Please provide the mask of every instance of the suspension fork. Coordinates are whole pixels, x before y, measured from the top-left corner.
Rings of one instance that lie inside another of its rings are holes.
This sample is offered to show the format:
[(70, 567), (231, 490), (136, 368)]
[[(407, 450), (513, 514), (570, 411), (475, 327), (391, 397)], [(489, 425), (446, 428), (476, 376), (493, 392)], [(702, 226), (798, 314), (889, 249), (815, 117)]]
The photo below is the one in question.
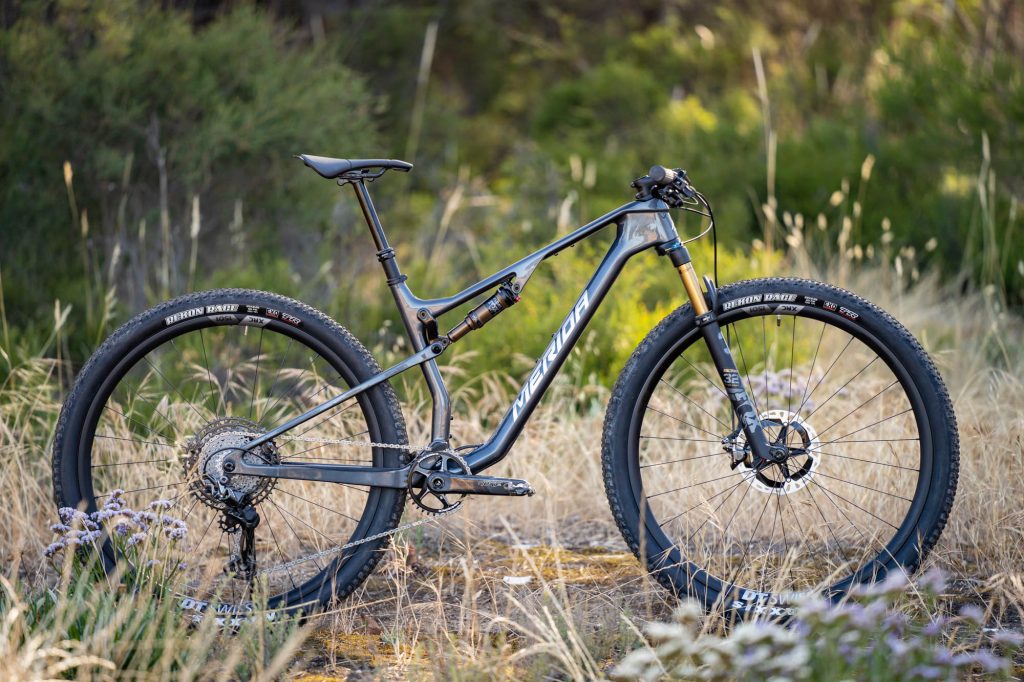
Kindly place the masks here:
[(733, 409), (743, 430), (756, 462), (773, 462), (784, 456), (771, 446), (752, 402), (745, 388), (728, 345), (721, 331), (716, 315), (717, 295), (713, 284), (705, 278), (713, 307), (709, 307), (692, 264), (689, 252), (679, 240), (674, 240), (658, 248), (659, 253), (667, 255), (679, 274), (695, 315), (695, 320), (715, 365)]

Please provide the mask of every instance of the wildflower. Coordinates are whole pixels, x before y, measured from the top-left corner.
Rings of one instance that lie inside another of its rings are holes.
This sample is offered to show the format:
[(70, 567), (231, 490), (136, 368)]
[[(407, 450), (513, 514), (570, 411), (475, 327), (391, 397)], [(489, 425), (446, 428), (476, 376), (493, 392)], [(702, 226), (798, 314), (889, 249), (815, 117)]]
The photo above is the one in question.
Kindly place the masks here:
[(61, 523), (57, 523), (50, 526), (50, 530), (55, 533), (64, 534), (69, 533), (72, 529), (68, 525)]
[(59, 517), (63, 523), (69, 526), (75, 526), (77, 520), (78, 524), (84, 525), (91, 522), (85, 513), (73, 508), (67, 507), (63, 507), (58, 510)]
[(48, 558), (52, 557), (57, 553), (65, 549), (65, 543), (61, 541), (56, 542), (52, 543), (44, 550), (44, 556)]
[(91, 515), (91, 519), (96, 522), (102, 523), (120, 515), (120, 510), (104, 508)]
[(892, 597), (903, 592), (909, 584), (909, 579), (905, 572), (897, 570), (891, 572), (881, 581), (873, 583), (859, 584), (850, 590), (851, 597), (865, 597), (869, 598), (880, 597)]
[(945, 623), (945, 619), (943, 617), (939, 616), (928, 623), (921, 631), (924, 636), (929, 637), (935, 637), (941, 634), (942, 628)]
[(938, 646), (931, 651), (931, 655), (933, 663), (943, 666), (949, 666), (954, 664), (954, 657), (951, 651), (947, 648), (943, 646)]
[(992, 634), (990, 638), (993, 643), (1015, 649), (1020, 647), (1024, 642), (1024, 634), (1007, 630), (999, 630)]
[(946, 578), (943, 572), (938, 569), (931, 569), (920, 578), (919, 583), (921, 589), (932, 594), (941, 594), (946, 588)]
[(995, 654), (990, 649), (980, 649), (976, 651), (956, 656), (954, 660), (956, 665), (961, 666), (979, 665), (986, 672), (995, 672), (1003, 670), (1009, 667), (1009, 661)]
[(148, 536), (145, 532), (139, 532), (134, 534), (127, 540), (126, 544), (128, 547), (132, 547), (140, 543), (145, 541)]
[(942, 669), (936, 666), (922, 665), (918, 665), (908, 671), (908, 677), (913, 678), (927, 680), (937, 680), (949, 677)]
[(898, 636), (903, 634), (908, 624), (909, 620), (908, 616), (904, 612), (895, 611), (887, 615), (883, 622), (883, 628)]
[(916, 640), (906, 641), (892, 634), (888, 634), (884, 641), (892, 656), (895, 662), (902, 660), (915, 648)]
[(961, 618), (973, 622), (978, 625), (982, 625), (985, 620), (985, 610), (974, 604), (968, 604), (961, 609), (959, 614)]
[(182, 540), (186, 538), (187, 534), (187, 529), (183, 527), (176, 527), (170, 529), (164, 530), (167, 537), (173, 540)]
[(131, 529), (128, 523), (122, 521), (114, 525), (114, 532), (117, 536), (122, 537), (127, 536)]
[(163, 499), (159, 499), (152, 502), (147, 505), (147, 509), (152, 510), (164, 509), (168, 509), (173, 506), (173, 502), (169, 500)]
[(93, 543), (100, 539), (103, 535), (102, 531), (97, 529), (84, 533), (79, 536), (79, 540), (84, 544), (89, 543)]

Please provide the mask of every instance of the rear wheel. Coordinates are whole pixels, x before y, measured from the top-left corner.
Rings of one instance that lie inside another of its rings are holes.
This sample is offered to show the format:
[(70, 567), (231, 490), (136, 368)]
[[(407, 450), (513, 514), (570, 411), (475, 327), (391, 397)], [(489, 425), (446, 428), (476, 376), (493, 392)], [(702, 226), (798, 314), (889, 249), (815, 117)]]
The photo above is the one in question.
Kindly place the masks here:
[(616, 383), (604, 425), (603, 460), (606, 488), (617, 522), (631, 548), (667, 588), (738, 614), (786, 615), (796, 594), (820, 591), (837, 597), (856, 584), (880, 579), (893, 570), (913, 571), (940, 536), (954, 498), (958, 469), (958, 440), (952, 406), (935, 367), (915, 339), (888, 314), (850, 293), (819, 283), (787, 278), (742, 282), (719, 290), (719, 322), (770, 440), (788, 450), (785, 462), (758, 465), (750, 453), (688, 305), (674, 311), (647, 336), (632, 356)]
[[(123, 490), (124, 503), (137, 511), (158, 498), (170, 502), (169, 515), (185, 520), (189, 557), (180, 583), (183, 605), (197, 614), (215, 611), (224, 617), (252, 611), (250, 589), (257, 577), (266, 582), (271, 610), (307, 609), (352, 592), (369, 574), (379, 560), (385, 537), (337, 554), (331, 549), (395, 528), (403, 512), (404, 490), (251, 477), (223, 477), (220, 461), (228, 448), (242, 444), (379, 372), (379, 367), (358, 340), (320, 312), (284, 297), (250, 290), (217, 290), (181, 297), (137, 316), (113, 334), (84, 366), (62, 410), (55, 441), (53, 475), (57, 504), (95, 512), (115, 490)], [(407, 444), (404, 419), (389, 385), (381, 384), (261, 447), (259, 458), (272, 461), (310, 461), (395, 467), (407, 463), (405, 450), (374, 447), (370, 443)], [(239, 520), (255, 512), (260, 518), (251, 537), (256, 565), (239, 564)], [(103, 551), (111, 568), (119, 559), (108, 542)], [(225, 480), (228, 490), (215, 491), (210, 483)], [(344, 445), (329, 441), (356, 441), (362, 445)]]

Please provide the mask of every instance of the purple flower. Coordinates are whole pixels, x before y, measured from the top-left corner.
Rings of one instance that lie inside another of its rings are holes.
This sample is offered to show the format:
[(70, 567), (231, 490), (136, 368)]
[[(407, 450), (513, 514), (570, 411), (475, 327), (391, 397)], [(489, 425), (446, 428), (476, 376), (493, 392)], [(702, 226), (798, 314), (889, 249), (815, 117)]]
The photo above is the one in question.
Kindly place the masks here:
[(151, 568), (157, 566), (158, 566), (162, 563), (158, 560), (152, 559), (146, 562), (146, 568)]
[(885, 637), (885, 642), (891, 653), (897, 660), (903, 658), (915, 648), (914, 640), (907, 642), (892, 634)]
[(954, 664), (954, 657), (951, 651), (947, 648), (943, 646), (939, 646), (932, 650), (932, 662), (935, 664), (948, 667)]
[(187, 529), (182, 527), (173, 527), (175, 528), (165, 529), (165, 533), (167, 537), (173, 540), (183, 540), (187, 535)]
[(919, 584), (922, 590), (934, 594), (942, 593), (946, 588), (946, 578), (943, 572), (939, 569), (932, 568), (920, 577)]
[(936, 680), (950, 677), (940, 668), (935, 666), (919, 665), (908, 671), (907, 676), (910, 678), (915, 678), (927, 680)]
[(163, 499), (159, 499), (150, 503), (147, 507), (149, 510), (168, 509), (173, 506), (173, 502), (169, 500)]
[(908, 616), (904, 612), (894, 611), (887, 616), (883, 622), (883, 627), (896, 635), (901, 635), (904, 633), (909, 620)]
[(985, 620), (985, 610), (974, 604), (967, 604), (959, 612), (960, 617), (973, 622), (978, 625), (982, 625)]
[(958, 655), (954, 657), (954, 665), (958, 667), (980, 666), (986, 672), (995, 672), (1003, 670), (1009, 667), (1010, 661), (997, 655), (988, 649), (980, 649), (976, 651)]
[(126, 542), (127, 546), (131, 547), (145, 541), (147, 537), (147, 534), (143, 532), (139, 532), (132, 535)]
[(1007, 630), (998, 630), (990, 636), (993, 643), (1011, 648), (1017, 648), (1024, 644), (1024, 634), (1019, 633)]
[(65, 524), (61, 523), (57, 523), (50, 526), (50, 530), (55, 533), (65, 534), (71, 531), (71, 527)]
[(127, 536), (130, 531), (130, 526), (125, 522), (118, 522), (114, 527), (114, 531), (117, 536), (122, 537)]
[(941, 615), (928, 623), (921, 631), (924, 636), (929, 637), (935, 637), (941, 634), (943, 625), (945, 624), (945, 620)]
[(102, 537), (103, 533), (97, 529), (82, 534), (79, 538), (80, 542), (84, 544), (89, 543), (94, 543)]
[(81, 512), (76, 509), (68, 507), (63, 507), (58, 510), (59, 517), (63, 523), (69, 526), (73, 526), (75, 521), (87, 520), (87, 516), (82, 512)]
[(44, 551), (44, 556), (48, 558), (65, 549), (65, 543), (60, 541), (50, 544)]
[(91, 519), (96, 522), (100, 522), (101, 523), (120, 515), (121, 511), (114, 509), (107, 509), (105, 508), (91, 515)]

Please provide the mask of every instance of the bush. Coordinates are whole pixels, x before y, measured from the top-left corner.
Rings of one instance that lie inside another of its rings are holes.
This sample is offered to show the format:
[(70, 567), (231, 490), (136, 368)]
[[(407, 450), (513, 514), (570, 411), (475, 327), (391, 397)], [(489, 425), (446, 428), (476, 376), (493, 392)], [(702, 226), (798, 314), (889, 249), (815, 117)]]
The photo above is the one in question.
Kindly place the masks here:
[[(4, 282), (10, 313), (27, 322), (48, 314), (54, 297), (88, 310), (90, 293), (104, 291), (111, 271), (128, 311), (140, 310), (149, 299), (182, 293), (202, 281), (207, 273), (250, 264), (252, 254), (294, 254), (315, 251), (337, 195), (330, 183), (316, 182), (291, 155), (301, 152), (358, 156), (378, 152), (371, 120), (375, 103), (364, 82), (320, 47), (299, 44), (295, 32), (263, 11), (244, 6), (219, 14), (201, 28), (194, 25), (189, 14), (129, 0), (107, 0), (87, 3), (24, 3), (12, 28), (0, 34), (0, 140), (0, 225), (3, 231)], [(194, 241), (198, 238), (197, 263), (189, 263)]]

